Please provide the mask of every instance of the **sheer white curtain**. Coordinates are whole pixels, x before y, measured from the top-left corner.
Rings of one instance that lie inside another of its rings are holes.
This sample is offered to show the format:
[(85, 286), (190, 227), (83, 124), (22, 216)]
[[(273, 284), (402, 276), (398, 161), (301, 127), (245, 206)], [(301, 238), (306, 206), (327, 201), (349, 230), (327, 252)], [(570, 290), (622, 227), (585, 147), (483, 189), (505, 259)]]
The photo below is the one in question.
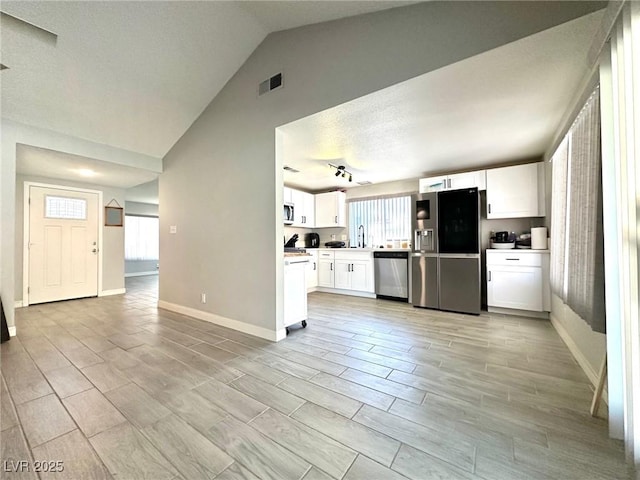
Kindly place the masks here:
[(410, 216), (411, 198), (408, 194), (403, 196), (366, 198), (349, 201), (349, 231), (350, 243), (353, 247), (358, 245), (358, 229), (360, 225), (364, 226), (365, 232), (365, 243), (366, 247), (383, 245), (388, 240), (411, 240), (411, 227)]
[(156, 217), (145, 217), (141, 216), (125, 215), (125, 260), (159, 260), (159, 219)]

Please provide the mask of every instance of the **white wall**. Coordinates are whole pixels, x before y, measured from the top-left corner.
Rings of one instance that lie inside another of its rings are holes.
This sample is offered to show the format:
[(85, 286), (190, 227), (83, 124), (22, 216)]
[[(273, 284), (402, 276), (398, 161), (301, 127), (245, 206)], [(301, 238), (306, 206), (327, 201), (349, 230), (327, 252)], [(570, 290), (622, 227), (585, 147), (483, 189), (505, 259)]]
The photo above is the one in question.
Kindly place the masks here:
[[(102, 208), (114, 198), (120, 205), (124, 204), (124, 190), (111, 187), (105, 187), (79, 182), (73, 182), (50, 178), (18, 175), (16, 179), (16, 189), (15, 204), (16, 208), (15, 221), (15, 300), (19, 301), (23, 300), (23, 234), (24, 226), (23, 222), (24, 214), (24, 182), (33, 182), (103, 191), (103, 200), (104, 204), (98, 207)], [(115, 291), (124, 289), (124, 227), (107, 227), (102, 225), (103, 242), (102, 251), (103, 258), (102, 281), (102, 291)]]
[[(160, 179), (160, 249), (161, 253), (160, 306), (178, 310), (272, 339), (282, 338), (282, 240), (284, 231), (281, 215), (283, 181), (281, 152), (275, 129), (279, 126), (524, 37), (597, 9), (603, 5), (580, 2), (530, 2), (524, 8), (522, 2), (428, 2), (412, 6), (279, 32), (268, 36), (165, 157), (163, 174)], [(258, 83), (282, 71), (284, 87), (261, 97), (257, 96)], [(199, 303), (201, 293), (207, 293), (208, 304)], [(177, 227), (177, 234), (169, 234), (170, 225)]]
[(137, 202), (127, 201), (125, 203), (125, 214), (129, 214), (151, 216), (159, 216), (159, 208), (157, 204), (153, 204)]

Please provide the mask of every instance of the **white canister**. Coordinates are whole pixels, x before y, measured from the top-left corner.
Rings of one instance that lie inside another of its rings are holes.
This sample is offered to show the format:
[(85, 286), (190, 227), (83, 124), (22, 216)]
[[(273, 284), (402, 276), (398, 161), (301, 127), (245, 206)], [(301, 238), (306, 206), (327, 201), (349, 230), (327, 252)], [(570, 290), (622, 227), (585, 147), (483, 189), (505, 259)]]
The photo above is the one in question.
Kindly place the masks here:
[(547, 227), (536, 227), (531, 229), (531, 248), (534, 249), (545, 250), (548, 248), (547, 239)]

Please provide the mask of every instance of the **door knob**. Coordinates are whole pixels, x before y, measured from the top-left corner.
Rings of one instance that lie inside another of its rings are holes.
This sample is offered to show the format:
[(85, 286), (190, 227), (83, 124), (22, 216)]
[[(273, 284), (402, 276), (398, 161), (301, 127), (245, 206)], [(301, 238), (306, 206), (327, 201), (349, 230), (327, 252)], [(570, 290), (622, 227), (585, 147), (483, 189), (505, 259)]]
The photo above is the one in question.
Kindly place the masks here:
[(97, 253), (97, 249), (95, 247), (93, 250), (92, 248), (92, 253)]

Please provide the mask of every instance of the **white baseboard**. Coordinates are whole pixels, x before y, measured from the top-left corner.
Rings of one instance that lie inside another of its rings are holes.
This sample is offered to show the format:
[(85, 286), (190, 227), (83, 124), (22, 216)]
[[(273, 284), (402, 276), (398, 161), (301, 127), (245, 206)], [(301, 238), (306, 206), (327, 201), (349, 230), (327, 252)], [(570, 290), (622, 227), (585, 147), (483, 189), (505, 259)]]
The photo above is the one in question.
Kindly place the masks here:
[(16, 300), (14, 303), (14, 307), (15, 309), (22, 308), (23, 306), (23, 300)]
[(549, 312), (541, 312), (515, 309), (499, 307), (487, 307), (487, 311), (490, 313), (499, 313), (508, 315), (519, 316), (534, 318), (544, 319), (549, 320), (550, 316)]
[(10, 326), (12, 327), (8, 327), (9, 335), (12, 337), (16, 336), (17, 333), (16, 328), (15, 326)]
[(159, 274), (158, 270), (153, 270), (155, 271), (136, 272), (132, 273), (125, 273), (124, 277), (136, 277), (140, 276), (157, 275)]
[(104, 290), (100, 292), (99, 292), (98, 296), (100, 297), (114, 295), (124, 294), (126, 293), (126, 289), (124, 287), (120, 289)]
[(360, 291), (339, 289), (323, 287), (318, 287), (316, 291), (324, 293), (340, 294), (341, 295), (354, 296), (366, 298), (371, 298), (375, 299), (376, 297), (375, 293), (365, 292)]
[[(552, 313), (550, 317), (551, 322), (555, 329), (570, 351), (586, 375), (594, 386), (595, 388), (599, 382), (598, 373), (593, 368), (570, 335), (561, 323), (557, 320)], [(606, 384), (602, 396), (603, 401), (608, 404), (608, 398), (606, 388)]]
[(284, 328), (274, 331), (265, 328), (252, 325), (236, 320), (231, 319), (207, 312), (184, 306), (160, 300), (158, 303), (159, 308), (189, 316), (201, 320), (242, 332), (257, 337), (276, 342), (286, 337), (286, 331)]

